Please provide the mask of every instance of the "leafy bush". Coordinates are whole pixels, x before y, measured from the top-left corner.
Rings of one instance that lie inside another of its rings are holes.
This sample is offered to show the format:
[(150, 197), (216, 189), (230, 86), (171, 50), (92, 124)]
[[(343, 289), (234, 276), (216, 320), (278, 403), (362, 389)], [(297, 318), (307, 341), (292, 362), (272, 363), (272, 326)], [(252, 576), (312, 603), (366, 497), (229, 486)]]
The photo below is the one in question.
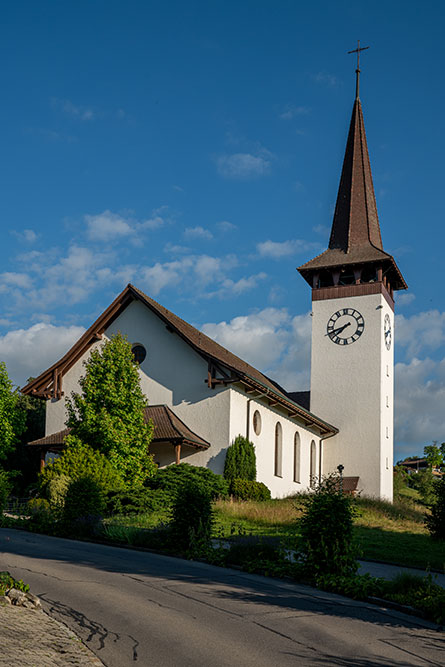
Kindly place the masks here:
[[(39, 477), (39, 483), (41, 494), (50, 499), (51, 489), (51, 481), (63, 475), (74, 481), (86, 477), (96, 481), (103, 491), (116, 490), (123, 487), (123, 482), (121, 477), (115, 470), (103, 454), (84, 444), (77, 438), (69, 435), (66, 439), (66, 448), (60, 457), (52, 461), (45, 466)], [(53, 493), (62, 501), (64, 482), (58, 482), (54, 487)]]
[(425, 517), (425, 522), (430, 533), (433, 538), (441, 540), (445, 540), (445, 477), (441, 477), (440, 481), (435, 482), (433, 500), (431, 507), (431, 515)]
[(168, 492), (162, 488), (156, 489), (145, 489), (144, 488), (131, 491), (113, 491), (108, 494), (107, 501), (107, 514), (111, 515), (115, 514), (124, 515), (128, 515), (153, 512), (164, 509), (171, 506), (173, 501), (173, 496)]
[(9, 572), (5, 571), (0, 571), (0, 595), (4, 596), (9, 589), (14, 588), (21, 591), (25, 593), (29, 591), (29, 585), (24, 583), (22, 580), (17, 580), (12, 577)]
[(430, 574), (425, 577), (422, 577), (408, 573), (402, 573), (393, 580), (383, 583), (383, 597), (401, 604), (411, 606), (421, 611), (429, 619), (439, 624), (445, 623), (445, 590), (440, 586), (433, 582), (433, 578)]
[(72, 534), (89, 534), (96, 528), (105, 509), (105, 499), (103, 490), (94, 478), (84, 477), (71, 482), (66, 493), (63, 511), (63, 523), (65, 530)]
[(261, 482), (250, 480), (235, 478), (230, 481), (229, 491), (231, 495), (240, 500), (249, 500), (262, 501), (271, 499), (271, 493), (267, 486)]
[(62, 511), (65, 503), (65, 499), (67, 491), (72, 480), (67, 474), (61, 474), (50, 479), (46, 488), (49, 504), (54, 512), (59, 513)]
[(9, 474), (5, 470), (0, 469), (0, 516), (6, 506), (6, 502), (12, 489), (12, 485)]
[(400, 498), (402, 492), (407, 486), (408, 478), (408, 474), (406, 469), (402, 466), (397, 465), (394, 469), (393, 478), (393, 492), (394, 498)]
[(158, 470), (154, 476), (147, 481), (147, 486), (152, 489), (162, 489), (171, 495), (172, 501), (175, 497), (178, 489), (186, 483), (194, 481), (200, 483), (206, 488), (210, 495), (211, 499), (215, 499), (219, 497), (226, 497), (228, 494), (228, 485), (222, 476), (216, 474), (207, 468), (195, 466), (185, 463), (177, 464), (173, 464), (165, 468)]
[(355, 574), (358, 568), (357, 553), (353, 537), (353, 519), (356, 514), (353, 496), (342, 493), (339, 476), (333, 474), (323, 480), (313, 493), (299, 502), (303, 504), (303, 514), (300, 520), (302, 542), (300, 552), (307, 574), (316, 581), (320, 576), (333, 575), (347, 576)]
[(254, 481), (256, 478), (256, 458), (254, 445), (244, 437), (240, 435), (235, 438), (233, 443), (228, 447), (226, 455), (224, 470), (224, 479), (231, 480), (236, 478)]
[(173, 504), (171, 529), (173, 538), (177, 547), (192, 557), (200, 555), (210, 547), (211, 533), (214, 521), (214, 513), (209, 490), (201, 481), (189, 479), (179, 487)]

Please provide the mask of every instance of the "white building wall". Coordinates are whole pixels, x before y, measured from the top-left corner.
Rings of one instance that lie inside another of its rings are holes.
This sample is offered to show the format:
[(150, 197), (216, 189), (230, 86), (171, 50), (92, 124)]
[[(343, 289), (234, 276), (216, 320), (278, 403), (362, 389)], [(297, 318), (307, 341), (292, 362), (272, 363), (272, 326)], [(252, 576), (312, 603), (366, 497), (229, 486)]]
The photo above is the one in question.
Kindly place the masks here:
[[(323, 448), (323, 474), (335, 471), (339, 463), (344, 465), (344, 476), (360, 476), (359, 488), (366, 495), (392, 499), (393, 419), (393, 342), (389, 352), (385, 346), (383, 328), (385, 314), (389, 314), (393, 326), (394, 320), (393, 313), (383, 295), (378, 294), (313, 301), (312, 310), (311, 411), (339, 428), (339, 434), (328, 440)], [(364, 331), (360, 338), (352, 344), (340, 346), (332, 342), (326, 334), (327, 323), (333, 313), (347, 307), (356, 309), (363, 315), (365, 322)]]
[[(241, 389), (232, 386), (230, 393), (230, 443), (239, 435), (247, 437), (255, 446), (257, 466), (257, 480), (263, 482), (271, 491), (272, 497), (284, 497), (308, 490), (310, 483), (310, 449), (311, 441), (315, 440), (317, 448), (317, 470), (318, 472), (319, 433), (306, 428), (285, 416), (280, 410), (267, 405), (258, 398), (251, 398)], [(275, 476), (275, 428), (278, 421), (282, 427), (282, 477)], [(296, 431), (300, 436), (300, 483), (294, 482), (294, 440)], [(257, 436), (254, 430), (253, 417), (257, 409), (261, 418), (261, 432)]]

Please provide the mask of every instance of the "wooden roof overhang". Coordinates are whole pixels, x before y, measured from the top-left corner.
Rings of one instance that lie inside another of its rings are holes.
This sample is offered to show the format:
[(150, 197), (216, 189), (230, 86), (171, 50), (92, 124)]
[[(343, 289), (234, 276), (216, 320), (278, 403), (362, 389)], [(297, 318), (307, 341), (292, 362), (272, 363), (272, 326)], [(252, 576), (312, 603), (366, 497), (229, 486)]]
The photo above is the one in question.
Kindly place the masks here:
[[(155, 405), (144, 408), (144, 423), (153, 422), (154, 429), (152, 443), (163, 444), (183, 445), (191, 447), (195, 449), (204, 450), (210, 448), (210, 443), (190, 429), (172, 410), (168, 405)], [(70, 427), (30, 442), (26, 445), (35, 448), (39, 448), (46, 451), (59, 451), (65, 447), (65, 442), (66, 438), (71, 432)]]

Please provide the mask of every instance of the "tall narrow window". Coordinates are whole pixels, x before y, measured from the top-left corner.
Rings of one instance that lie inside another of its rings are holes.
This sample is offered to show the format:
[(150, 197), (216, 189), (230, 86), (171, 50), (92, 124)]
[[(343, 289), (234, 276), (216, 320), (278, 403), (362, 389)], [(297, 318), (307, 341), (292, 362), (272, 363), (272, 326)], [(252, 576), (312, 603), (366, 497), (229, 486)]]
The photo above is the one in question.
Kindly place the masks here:
[(293, 479), (294, 477), (294, 482), (299, 483), (300, 481), (300, 437), (298, 432), (296, 432), (294, 438), (294, 472)]
[(275, 429), (275, 464), (274, 468), (275, 468), (274, 472), (275, 476), (282, 477), (282, 428), (280, 422), (277, 422)]
[(310, 450), (310, 484), (311, 488), (315, 488), (317, 476), (316, 473), (316, 445), (314, 440), (312, 440)]

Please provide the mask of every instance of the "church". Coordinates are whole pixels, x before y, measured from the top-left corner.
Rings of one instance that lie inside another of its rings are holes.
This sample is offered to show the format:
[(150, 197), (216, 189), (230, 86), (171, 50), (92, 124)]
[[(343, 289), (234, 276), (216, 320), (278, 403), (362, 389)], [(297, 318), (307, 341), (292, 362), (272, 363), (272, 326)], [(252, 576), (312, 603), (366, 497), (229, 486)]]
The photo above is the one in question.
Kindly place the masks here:
[(79, 384), (89, 352), (118, 331), (127, 336), (139, 366), (141, 386), (147, 398), (146, 418), (153, 420), (154, 432), (151, 450), (159, 467), (181, 462), (205, 466), (222, 475), (227, 448), (239, 434), (248, 438), (255, 445), (258, 479), (269, 487), (273, 497), (283, 497), (313, 488), (319, 478), (343, 466), (344, 489), (392, 501), (394, 358), (394, 290), (406, 289), (406, 283), (393, 257), (383, 250), (359, 92), (360, 71), (357, 66), (355, 97), (328, 249), (298, 268), (312, 293), (312, 335), (310, 391), (290, 392), (146, 295), (130, 283), (63, 357), (23, 388), (21, 392), (46, 399), (46, 436), (28, 445), (41, 451), (41, 463), (62, 449), (67, 435), (65, 397), (80, 389)]

